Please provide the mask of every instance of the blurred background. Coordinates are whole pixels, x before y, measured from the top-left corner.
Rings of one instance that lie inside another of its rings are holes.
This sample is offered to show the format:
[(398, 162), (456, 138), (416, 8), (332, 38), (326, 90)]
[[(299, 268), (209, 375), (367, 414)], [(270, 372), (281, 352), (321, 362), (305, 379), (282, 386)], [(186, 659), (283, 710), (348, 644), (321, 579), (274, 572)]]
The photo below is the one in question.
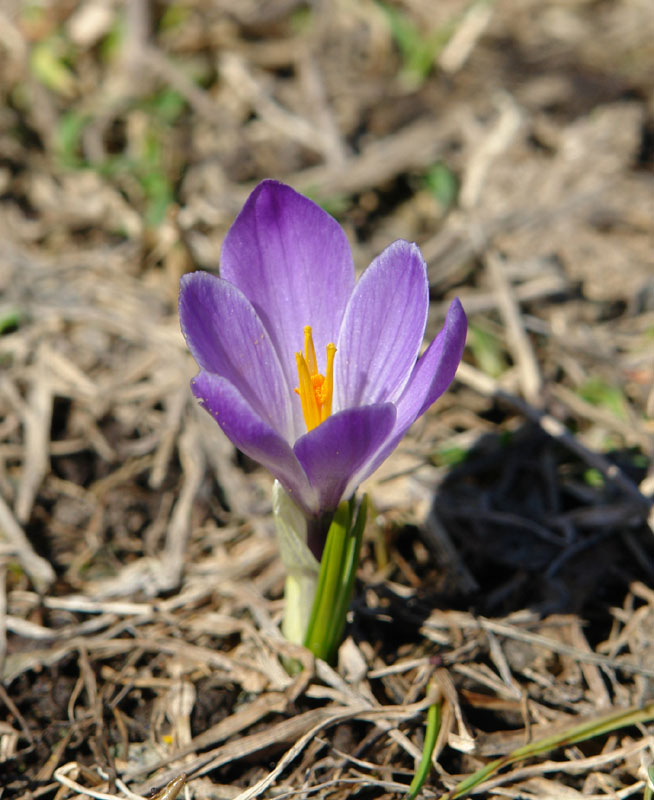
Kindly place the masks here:
[[(500, 732), (651, 698), (654, 617), (652, 520), (654, 415), (654, 46), (652, 0), (185, 0), (162, 2), (142, 0), (4, 0), (0, 5), (0, 577), (0, 666), (8, 691), (0, 692), (5, 797), (74, 797), (61, 777), (116, 793), (116, 775), (142, 794), (170, 779), (162, 763), (188, 770), (190, 797), (234, 797), (274, 765), (280, 744), (291, 746), (306, 730), (276, 731), (245, 754), (224, 750), (273, 711), (291, 716), (352, 699), (337, 687), (289, 677), (279, 664), (287, 646), (278, 636), (283, 578), (270, 518), (270, 476), (234, 450), (189, 394), (195, 368), (178, 330), (176, 303), (179, 277), (192, 269), (218, 270), (223, 236), (252, 188), (263, 178), (280, 178), (322, 205), (346, 228), (358, 271), (397, 237), (418, 242), (428, 263), (432, 294), (429, 336), (437, 332), (452, 296), (459, 295), (471, 321), (467, 351), (456, 382), (366, 486), (373, 504), (343, 675), (371, 703), (406, 704), (418, 698), (436, 664), (451, 666), (452, 704), (463, 703), (435, 787), (508, 746)], [(325, 733), (328, 758), (319, 775), (359, 777), (334, 754), (346, 750), (398, 771), (364, 783), (372, 796), (392, 796), (391, 777), (407, 784), (422, 735), (414, 720), (400, 737), (371, 737), (363, 723), (344, 724)], [(580, 790), (605, 774), (615, 791), (640, 779), (636, 745), (613, 760), (551, 779)], [(317, 782), (317, 747), (280, 781), (287, 789)], [(537, 788), (514, 779), (524, 790), (554, 797), (546, 779)], [(494, 634), (479, 621), (494, 618)]]

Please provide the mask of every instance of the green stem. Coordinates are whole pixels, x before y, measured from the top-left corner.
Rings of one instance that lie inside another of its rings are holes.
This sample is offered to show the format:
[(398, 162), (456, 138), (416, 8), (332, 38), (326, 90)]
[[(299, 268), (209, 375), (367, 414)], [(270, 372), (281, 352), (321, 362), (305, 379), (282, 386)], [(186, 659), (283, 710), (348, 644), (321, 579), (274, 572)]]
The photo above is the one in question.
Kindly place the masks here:
[(341, 563), (340, 580), (335, 603), (331, 613), (328, 634), (328, 660), (331, 661), (335, 656), (341, 641), (345, 627), (347, 614), (350, 604), (359, 561), (361, 545), (367, 516), (367, 496), (363, 496), (358, 513), (347, 540), (343, 559)]
[(347, 613), (352, 595), (366, 518), (367, 498), (363, 497), (354, 522), (354, 500), (341, 502), (335, 513), (327, 535), (325, 546), (322, 556), (315, 595), (304, 643), (317, 657), (330, 661), (334, 659), (344, 631)]
[(351, 517), (350, 504), (346, 500), (338, 506), (328, 532), (325, 546), (322, 556), (319, 575), (311, 614), (305, 638), (305, 646), (318, 657), (326, 660), (328, 656), (328, 633), (334, 604), (334, 600), (340, 578)]

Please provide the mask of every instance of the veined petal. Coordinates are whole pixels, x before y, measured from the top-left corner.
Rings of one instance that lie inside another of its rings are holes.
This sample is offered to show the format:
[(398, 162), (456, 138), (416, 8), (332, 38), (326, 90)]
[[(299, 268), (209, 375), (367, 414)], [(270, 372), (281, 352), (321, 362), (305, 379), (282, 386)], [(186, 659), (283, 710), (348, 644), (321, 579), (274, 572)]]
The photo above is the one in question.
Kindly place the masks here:
[[(312, 485), (318, 493), (319, 511), (333, 510), (343, 498), (346, 488), (350, 485), (352, 476), (357, 473), (378, 450), (393, 430), (396, 414), (393, 404), (380, 404), (348, 409), (331, 416), (296, 442), (294, 451)], [(356, 489), (353, 485), (350, 493)]]
[(464, 350), (467, 330), (467, 320), (459, 299), (455, 298), (450, 305), (443, 328), (417, 362), (400, 400), (396, 403), (397, 415), (393, 430), (377, 451), (363, 467), (352, 477), (352, 486), (355, 487), (375, 471), (384, 460), (391, 454), (413, 422), (427, 410), (445, 391), (453, 380)]
[(396, 404), (398, 413), (396, 425), (396, 430), (402, 434), (420, 416), (444, 393), (452, 381), (462, 357), (465, 346), (467, 331), (467, 319), (459, 299), (455, 298), (451, 303), (442, 329), (417, 362), (401, 397)]
[(278, 479), (295, 502), (308, 514), (313, 514), (318, 510), (316, 490), (310, 486), (306, 474), (288, 442), (260, 417), (255, 412), (235, 386), (222, 377), (202, 371), (191, 382), (192, 391), (204, 407), (214, 418), (226, 435), (238, 449), (267, 468)]
[(397, 241), (384, 250), (370, 265), (358, 282), (346, 310), (337, 342), (337, 356), (335, 362), (335, 409), (393, 401), (399, 397), (415, 365), (424, 334), (429, 304), (429, 290), (425, 263), (417, 246), (404, 241)]
[(199, 271), (183, 276), (181, 283), (179, 309), (182, 331), (192, 354), (201, 369), (221, 376), (234, 386), (257, 415), (291, 443), (294, 439), (293, 416), (291, 397), (274, 347), (267, 332), (253, 307), (239, 289), (226, 281), (208, 273)]
[(264, 181), (255, 188), (224, 239), (221, 260), (221, 276), (238, 287), (251, 302), (265, 325), (277, 350), (289, 388), (297, 386), (295, 354), (303, 349), (304, 326), (311, 325), (316, 348), (319, 371), (324, 373), (326, 344), (335, 341), (347, 302), (354, 284), (354, 269), (350, 248), (343, 231), (335, 220), (314, 203), (287, 186), (273, 181)]

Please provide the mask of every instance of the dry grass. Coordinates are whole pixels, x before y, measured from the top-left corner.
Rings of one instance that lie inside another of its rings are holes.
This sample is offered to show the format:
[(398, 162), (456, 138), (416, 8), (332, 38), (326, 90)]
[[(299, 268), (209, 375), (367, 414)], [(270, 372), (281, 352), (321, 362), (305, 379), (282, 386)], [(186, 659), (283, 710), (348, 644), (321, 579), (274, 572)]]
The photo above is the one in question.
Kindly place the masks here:
[[(445, 697), (444, 723), (424, 797), (438, 797), (490, 759), (574, 722), (650, 702), (654, 695), (654, 472), (654, 228), (651, 8), (648, 0), (496, 1), (317, 2), (233, 0), (7, 2), (0, 9), (0, 569), (0, 798), (135, 797), (166, 786), (160, 798), (402, 797), (420, 758), (430, 684)], [(429, 264), (435, 329), (451, 296), (459, 294), (472, 322), (469, 347), (455, 386), (420, 423), (366, 487), (374, 504), (348, 638), (333, 669), (284, 641), (279, 632), (283, 578), (270, 519), (270, 477), (238, 455), (189, 395), (194, 367), (179, 333), (175, 310), (178, 278), (193, 267), (216, 269), (223, 236), (252, 185), (272, 175), (316, 197), (345, 224), (360, 269), (394, 237), (419, 241)], [(654, 762), (654, 727), (643, 723), (512, 766), (479, 789), (485, 798), (620, 798), (643, 795), (646, 767)], [(290, 677), (281, 663), (299, 658), (303, 671)]]

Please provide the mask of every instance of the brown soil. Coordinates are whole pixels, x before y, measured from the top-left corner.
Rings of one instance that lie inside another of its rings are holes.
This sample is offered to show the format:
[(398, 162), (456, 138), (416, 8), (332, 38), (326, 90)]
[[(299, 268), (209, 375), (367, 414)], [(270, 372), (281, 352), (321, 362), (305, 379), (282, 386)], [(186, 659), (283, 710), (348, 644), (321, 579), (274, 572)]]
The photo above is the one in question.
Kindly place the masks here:
[[(654, 122), (652, 9), (649, 0), (403, 0), (318, 0), (34, 1), (7, 0), (0, 9), (0, 686), (0, 798), (144, 797), (165, 787), (161, 800), (179, 798), (403, 797), (422, 751), (429, 684), (437, 684), (445, 699), (443, 723), (424, 797), (438, 797), (486, 763), (560, 728), (626, 707), (650, 708), (654, 697), (654, 471)], [(418, 241), (429, 264), (433, 300), (429, 332), (437, 330), (451, 297), (459, 295), (472, 323), (468, 349), (454, 386), (420, 422), (365, 488), (373, 502), (348, 636), (333, 669), (284, 641), (279, 632), (284, 578), (270, 517), (270, 476), (236, 452), (189, 394), (194, 368), (177, 326), (178, 277), (194, 268), (217, 270), (222, 238), (252, 186), (265, 177), (278, 177), (315, 198), (346, 227), (359, 270), (396, 237)], [(508, 766), (477, 790), (484, 797), (642, 797), (654, 755), (651, 719)], [(294, 677), (283, 668), (290, 656), (304, 666)]]

